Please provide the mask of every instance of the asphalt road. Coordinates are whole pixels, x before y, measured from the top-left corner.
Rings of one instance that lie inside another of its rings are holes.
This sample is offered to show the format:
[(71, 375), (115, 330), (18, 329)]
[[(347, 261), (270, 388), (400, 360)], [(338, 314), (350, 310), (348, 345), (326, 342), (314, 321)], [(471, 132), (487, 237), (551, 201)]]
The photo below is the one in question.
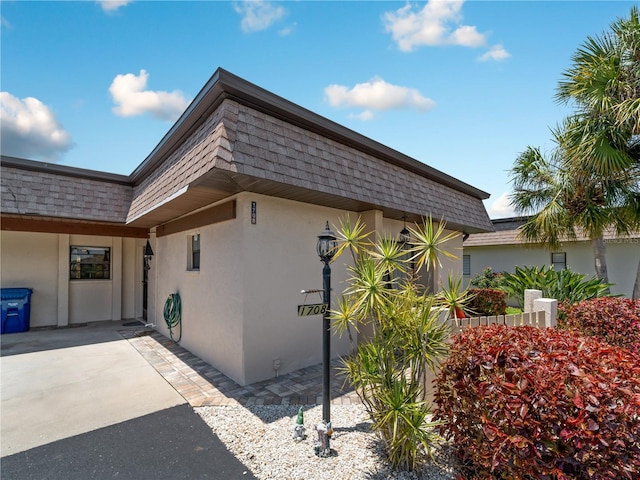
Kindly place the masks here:
[(208, 479), (212, 480), (235, 479), (256, 479), (249, 470), (231, 454), (206, 424), (189, 405), (184, 404), (96, 430), (67, 438), (2, 458), (0, 462), (0, 475), (3, 480), (77, 480), (100, 479), (152, 480), (165, 479)]

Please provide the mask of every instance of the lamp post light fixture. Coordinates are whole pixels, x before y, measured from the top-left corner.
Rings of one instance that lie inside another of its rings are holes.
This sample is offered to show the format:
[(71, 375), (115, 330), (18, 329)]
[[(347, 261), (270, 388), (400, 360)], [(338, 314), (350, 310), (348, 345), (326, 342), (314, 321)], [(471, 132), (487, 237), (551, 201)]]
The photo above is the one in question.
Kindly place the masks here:
[(410, 240), (411, 240), (410, 235), (410, 231), (404, 225), (404, 228), (400, 231), (399, 236), (399, 241), (403, 244), (409, 244)]
[(151, 247), (149, 240), (147, 240), (144, 250), (143, 255), (144, 258), (143, 269), (143, 319), (147, 321), (148, 297), (148, 273), (150, 269), (150, 261), (154, 255), (154, 253)]
[(151, 260), (154, 255), (154, 253), (150, 244), (149, 240), (147, 240), (144, 251), (144, 268), (147, 272), (150, 268), (149, 261)]
[(402, 249), (406, 252), (405, 255), (405, 259), (410, 262), (410, 272), (411, 276), (415, 276), (415, 262), (412, 257), (412, 250), (413, 246), (411, 243), (411, 234), (410, 230), (406, 226), (406, 214), (403, 218), (403, 229), (399, 232), (399, 236), (398, 240)]
[(323, 421), (330, 424), (330, 363), (331, 359), (330, 346), (331, 337), (329, 316), (331, 288), (331, 269), (330, 264), (335, 254), (337, 243), (337, 239), (335, 235), (330, 229), (328, 220), (324, 231), (318, 236), (317, 247), (317, 252), (321, 260), (324, 264), (323, 271), (323, 302), (328, 305), (324, 314), (323, 312)]

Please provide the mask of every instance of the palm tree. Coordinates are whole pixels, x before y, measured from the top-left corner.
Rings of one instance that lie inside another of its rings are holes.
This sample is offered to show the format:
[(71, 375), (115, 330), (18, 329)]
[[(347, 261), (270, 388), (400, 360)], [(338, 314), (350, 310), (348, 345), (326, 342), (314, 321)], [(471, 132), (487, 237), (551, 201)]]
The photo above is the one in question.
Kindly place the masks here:
[[(614, 228), (618, 234), (627, 234), (640, 227), (640, 19), (637, 7), (632, 7), (629, 19), (618, 19), (601, 37), (589, 37), (572, 58), (573, 65), (565, 71), (557, 89), (556, 100), (565, 103), (572, 103), (577, 109), (553, 134), (558, 147), (546, 160), (538, 149), (529, 148), (518, 157), (512, 171), (512, 180), (515, 190), (511, 200), (517, 212), (533, 214), (521, 230), (524, 237), (556, 248), (562, 238), (573, 239), (580, 230), (592, 240), (596, 275), (608, 282), (605, 245), (603, 235), (605, 228)], [(640, 262), (634, 290), (634, 298), (640, 297)]]
[[(577, 112), (568, 120), (564, 138), (564, 148), (572, 162), (589, 175), (598, 175), (605, 187), (610, 179), (615, 182), (620, 176), (631, 178), (627, 192), (618, 199), (620, 207), (626, 210), (625, 214), (630, 229), (640, 229), (640, 24), (639, 7), (633, 6), (628, 18), (619, 19), (610, 25), (610, 30), (599, 36), (588, 38), (572, 57), (572, 66), (565, 71), (557, 89), (556, 98), (561, 103), (574, 103)], [(639, 261), (633, 296), (640, 299), (640, 265)]]
[(630, 179), (620, 177), (615, 182), (611, 179), (605, 184), (597, 177), (571, 167), (559, 140), (560, 132), (555, 132), (558, 147), (546, 158), (538, 148), (528, 147), (517, 159), (511, 172), (511, 176), (514, 192), (511, 196), (511, 202), (518, 214), (529, 215), (529, 219), (521, 228), (521, 235), (528, 240), (539, 242), (553, 249), (557, 249), (563, 240), (574, 240), (581, 234), (585, 234), (591, 239), (594, 255), (596, 276), (608, 283), (608, 279), (604, 233), (607, 228), (613, 227), (620, 233), (628, 233), (627, 210), (620, 207)]
[(634, 161), (630, 156), (624, 157), (631, 140), (640, 135), (640, 17), (638, 6), (633, 6), (629, 18), (619, 19), (610, 26), (610, 31), (604, 32), (601, 36), (589, 37), (571, 58), (573, 63), (563, 74), (563, 79), (558, 84), (555, 99), (561, 103), (574, 103), (576, 107), (576, 117), (582, 120), (576, 126), (575, 134), (588, 133), (582, 136), (583, 144), (576, 143), (575, 148), (581, 148), (583, 160), (596, 168), (600, 162), (609, 168), (626, 168)]

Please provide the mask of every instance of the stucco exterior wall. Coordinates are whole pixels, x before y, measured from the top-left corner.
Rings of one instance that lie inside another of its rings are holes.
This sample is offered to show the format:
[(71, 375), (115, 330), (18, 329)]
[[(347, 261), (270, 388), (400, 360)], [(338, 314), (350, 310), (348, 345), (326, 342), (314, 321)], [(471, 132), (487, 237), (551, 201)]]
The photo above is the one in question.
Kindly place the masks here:
[[(435, 270), (435, 291), (438, 292), (448, 285), (449, 275), (453, 279), (463, 278), (462, 263), (462, 236), (458, 234), (443, 244), (442, 250), (447, 252), (453, 256), (449, 257), (444, 255), (440, 255), (440, 263)], [(444, 230), (443, 236), (456, 233), (448, 230)]]
[(32, 288), (30, 323), (31, 327), (41, 327), (57, 324), (58, 298), (58, 234), (2, 231), (0, 245), (1, 284), (3, 288)]
[[(141, 260), (136, 263), (136, 256), (141, 254), (144, 240), (94, 236), (45, 233), (1, 231), (1, 281), (3, 287), (23, 287), (32, 288), (30, 324), (31, 328), (85, 323), (106, 320), (116, 320), (135, 317), (141, 310), (142, 287), (136, 279), (141, 275)], [(111, 248), (111, 280), (69, 280), (69, 249), (70, 245), (103, 246)]]
[[(236, 218), (186, 231), (159, 237), (152, 240), (155, 253), (151, 272), (149, 321), (155, 323), (160, 333), (170, 336), (163, 315), (164, 304), (169, 294), (179, 292), (182, 302), (182, 334), (181, 345), (220, 370), (239, 384), (249, 384), (322, 362), (322, 316), (297, 317), (297, 306), (303, 304), (323, 303), (319, 293), (304, 295), (301, 290), (322, 289), (322, 264), (316, 253), (317, 236), (323, 231), (327, 220), (335, 232), (342, 216), (349, 215), (354, 222), (358, 214), (267, 196), (245, 192), (236, 196)], [(349, 254), (345, 253), (332, 263), (332, 305), (347, 286)], [(375, 212), (366, 212), (362, 221), (373, 223), (365, 228), (397, 236), (404, 223), (385, 219)], [(200, 234), (200, 271), (188, 271), (189, 242), (193, 234)], [(349, 353), (353, 349), (346, 333), (341, 336), (332, 335), (332, 357)], [(459, 257), (456, 261), (445, 261), (445, 268), (461, 271), (461, 261)], [(449, 247), (456, 248), (462, 240), (455, 240)], [(276, 361), (280, 364), (277, 372), (273, 367)], [(180, 332), (177, 328), (174, 332), (175, 339)], [(352, 332), (357, 343), (357, 334)]]
[[(469, 281), (489, 265), (494, 271), (506, 271), (513, 272), (516, 266), (551, 265), (551, 252), (545, 248), (529, 245), (501, 245), (499, 246), (489, 246), (465, 248), (464, 254), (470, 255), (470, 276), (465, 276), (465, 280)], [(631, 297), (640, 254), (640, 238), (627, 238), (619, 240), (606, 240), (606, 248), (609, 282), (617, 284), (611, 288), (612, 293)], [(566, 253), (567, 267), (576, 272), (585, 274), (589, 277), (595, 275), (595, 270), (592, 246), (590, 242), (567, 242), (557, 251)]]
[[(238, 383), (243, 381), (244, 371), (242, 346), (244, 301), (242, 283), (243, 252), (240, 247), (242, 231), (240, 223), (236, 219), (156, 238), (152, 245), (155, 255), (151, 265), (150, 276), (149, 312), (148, 321), (156, 324), (158, 330), (166, 336), (170, 335), (163, 314), (165, 303), (170, 293), (180, 293), (182, 306), (182, 334), (181, 345), (193, 353), (216, 367)], [(200, 234), (201, 262), (199, 271), (187, 270), (190, 236)], [(175, 330), (175, 336), (179, 335), (179, 330)]]
[[(327, 219), (334, 233), (341, 217), (347, 212), (259, 195), (248, 194), (243, 196), (238, 212), (244, 231), (242, 237), (244, 290), (246, 294), (244, 316), (245, 381), (249, 383), (275, 376), (276, 372), (273, 368), (274, 360), (279, 359), (281, 365), (278, 373), (285, 373), (322, 362), (322, 315), (297, 317), (297, 306), (301, 304), (323, 303), (320, 294), (301, 295), (301, 290), (322, 289), (322, 273), (323, 265), (316, 252), (317, 237), (324, 229)], [(351, 259), (346, 255), (336, 259), (332, 264), (332, 302), (335, 307), (335, 299), (346, 286), (345, 282), (347, 275), (345, 264)], [(346, 334), (341, 337), (334, 334), (331, 343), (332, 357), (348, 353), (351, 348)], [(257, 216), (255, 225), (251, 223), (251, 202), (255, 202)]]
[[(149, 322), (152, 318), (161, 334), (170, 335), (163, 316), (164, 303), (170, 293), (180, 292), (182, 304), (182, 334), (181, 345), (213, 365), (239, 384), (249, 384), (322, 361), (322, 333), (321, 316), (297, 317), (297, 305), (306, 302), (300, 290), (322, 288), (322, 265), (315, 251), (317, 238), (328, 219), (331, 225), (338, 223), (341, 211), (254, 194), (244, 193), (235, 197), (237, 218), (196, 229), (156, 238), (153, 247), (156, 255), (153, 259), (150, 304)], [(200, 235), (201, 262), (199, 271), (189, 271), (187, 267), (190, 237), (196, 233)], [(341, 259), (334, 264), (332, 277), (334, 292), (345, 286), (346, 270)], [(333, 356), (348, 352), (350, 348), (347, 338), (333, 337)], [(307, 303), (322, 303), (319, 294), (312, 294), (307, 297)], [(251, 203), (255, 201), (256, 223), (252, 224)], [(275, 360), (281, 360), (278, 373), (273, 368)]]

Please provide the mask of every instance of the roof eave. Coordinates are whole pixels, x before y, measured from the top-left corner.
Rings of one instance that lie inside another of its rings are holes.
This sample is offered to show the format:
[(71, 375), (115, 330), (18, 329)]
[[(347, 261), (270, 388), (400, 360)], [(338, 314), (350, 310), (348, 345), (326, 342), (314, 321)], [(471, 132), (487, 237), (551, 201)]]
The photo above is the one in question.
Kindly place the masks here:
[(39, 172), (43, 172), (65, 176), (79, 178), (95, 180), (131, 186), (132, 182), (129, 176), (106, 172), (50, 163), (2, 155), (0, 159), (0, 162), (3, 167), (10, 167)]
[(199, 127), (218, 106), (227, 98), (305, 129), (332, 139), (382, 159), (390, 163), (482, 200), (489, 198), (489, 194), (412, 158), (306, 109), (222, 69), (218, 68), (181, 116), (142, 163), (130, 175), (131, 182), (138, 183), (152, 171), (186, 139), (195, 129)]

